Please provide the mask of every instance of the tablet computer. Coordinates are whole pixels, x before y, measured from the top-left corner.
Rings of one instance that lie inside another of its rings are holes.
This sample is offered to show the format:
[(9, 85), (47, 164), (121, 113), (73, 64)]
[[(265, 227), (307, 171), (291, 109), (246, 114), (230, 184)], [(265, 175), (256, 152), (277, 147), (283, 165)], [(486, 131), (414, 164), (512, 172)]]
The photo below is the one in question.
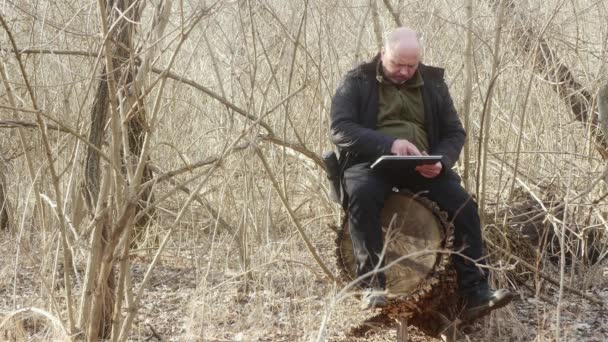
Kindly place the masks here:
[(406, 156), (392, 155), (385, 155), (378, 158), (370, 167), (373, 169), (414, 169), (416, 166), (426, 164), (433, 164), (439, 161), (441, 161), (442, 157), (441, 155), (426, 155), (414, 156), (410, 155)]

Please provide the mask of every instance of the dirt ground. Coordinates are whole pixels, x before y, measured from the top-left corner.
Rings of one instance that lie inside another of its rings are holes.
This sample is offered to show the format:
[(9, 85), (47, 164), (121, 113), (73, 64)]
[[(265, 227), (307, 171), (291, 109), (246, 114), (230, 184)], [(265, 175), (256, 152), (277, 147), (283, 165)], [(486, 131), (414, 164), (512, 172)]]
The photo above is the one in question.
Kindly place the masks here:
[[(359, 311), (356, 299), (348, 295), (339, 295), (340, 290), (323, 279), (307, 256), (296, 259), (291, 250), (285, 255), (258, 267), (256, 272), (250, 272), (249, 287), (244, 289), (243, 274), (234, 269), (228, 262), (222, 265), (214, 262), (212, 267), (205, 268), (200, 264), (205, 258), (198, 260), (167, 255), (155, 271), (136, 319), (131, 337), (133, 341), (385, 341), (396, 341), (396, 329), (381, 327), (362, 336), (353, 336), (349, 332), (373, 314)], [(542, 299), (536, 299), (530, 290), (523, 287), (515, 289), (517, 296), (512, 304), (469, 328), (469, 341), (555, 341), (559, 311), (560, 341), (608, 341), (608, 315), (600, 306), (590, 303), (575, 295), (564, 293), (558, 312), (557, 305), (559, 292), (557, 288), (546, 286), (542, 292)], [(25, 307), (38, 307), (53, 312), (38, 275), (41, 269), (34, 258), (26, 257), (24, 250), (18, 251), (21, 255), (18, 259), (13, 237), (1, 234), (0, 251), (0, 321), (10, 313)], [(608, 266), (595, 267), (595, 274), (586, 276), (587, 281), (592, 275), (595, 280), (587, 292), (608, 303)], [(151, 259), (145, 257), (134, 258), (131, 268), (135, 288), (141, 281)], [(410, 341), (437, 341), (411, 328)], [(0, 340), (17, 340), (8, 323), (1, 331)], [(58, 303), (62, 303), (62, 284), (58, 281), (53, 292)], [(230, 253), (228, 249), (216, 249), (218, 261)], [(28, 334), (32, 340), (45, 340), (39, 330), (37, 335)], [(573, 287), (580, 289), (584, 285), (572, 277)], [(325, 257), (331, 258), (328, 242)], [(78, 293), (78, 283), (74, 289)]]

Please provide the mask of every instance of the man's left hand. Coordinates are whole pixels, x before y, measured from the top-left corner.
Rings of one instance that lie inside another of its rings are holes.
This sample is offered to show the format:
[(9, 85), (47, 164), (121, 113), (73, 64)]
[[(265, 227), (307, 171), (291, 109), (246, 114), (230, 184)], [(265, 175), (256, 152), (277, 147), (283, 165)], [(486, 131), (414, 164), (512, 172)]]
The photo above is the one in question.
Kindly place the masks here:
[(428, 178), (434, 178), (439, 175), (442, 169), (442, 165), (441, 162), (438, 162), (434, 164), (426, 164), (420, 165), (416, 167), (416, 171), (420, 173), (423, 177)]

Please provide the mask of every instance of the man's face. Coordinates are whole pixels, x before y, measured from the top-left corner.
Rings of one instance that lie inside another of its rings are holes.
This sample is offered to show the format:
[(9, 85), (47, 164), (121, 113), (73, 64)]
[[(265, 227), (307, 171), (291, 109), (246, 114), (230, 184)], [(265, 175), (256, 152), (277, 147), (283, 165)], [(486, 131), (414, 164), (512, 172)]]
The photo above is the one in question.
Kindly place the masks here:
[(419, 64), (419, 51), (416, 49), (402, 49), (396, 48), (394, 49), (382, 50), (381, 55), (384, 76), (394, 83), (401, 84), (413, 77)]

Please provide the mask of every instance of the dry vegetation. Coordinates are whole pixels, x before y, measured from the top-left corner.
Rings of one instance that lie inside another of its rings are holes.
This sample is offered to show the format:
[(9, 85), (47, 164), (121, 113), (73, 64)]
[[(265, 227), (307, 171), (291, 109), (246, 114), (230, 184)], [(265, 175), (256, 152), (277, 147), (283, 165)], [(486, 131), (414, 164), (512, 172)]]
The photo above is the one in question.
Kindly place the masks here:
[[(608, 81), (608, 4), (598, 0), (499, 1), (315, 0), (289, 1), (265, 0), (206, 1), (136, 0), (8, 0), (0, 3), (0, 205), (0, 340), (96, 339), (98, 335), (118, 340), (284, 341), (315, 340), (348, 341), (356, 338), (346, 334), (367, 317), (331, 278), (336, 274), (333, 226), (339, 225), (341, 209), (329, 201), (324, 172), (316, 155), (331, 148), (328, 135), (330, 100), (339, 79), (350, 67), (376, 54), (379, 36), (401, 22), (418, 30), (423, 38), (425, 63), (445, 67), (452, 95), (468, 130), (467, 150), (457, 167), (479, 200), (495, 272), (494, 282), (518, 290), (517, 303), (472, 328), (471, 341), (604, 341), (608, 336), (607, 318), (599, 305), (608, 301), (608, 266), (605, 260), (608, 179), (605, 146), (597, 126), (597, 90)], [(515, 230), (532, 236), (529, 250), (503, 243)], [(359, 340), (392, 340), (396, 332), (386, 329)], [(536, 248), (546, 234), (552, 241)]]

